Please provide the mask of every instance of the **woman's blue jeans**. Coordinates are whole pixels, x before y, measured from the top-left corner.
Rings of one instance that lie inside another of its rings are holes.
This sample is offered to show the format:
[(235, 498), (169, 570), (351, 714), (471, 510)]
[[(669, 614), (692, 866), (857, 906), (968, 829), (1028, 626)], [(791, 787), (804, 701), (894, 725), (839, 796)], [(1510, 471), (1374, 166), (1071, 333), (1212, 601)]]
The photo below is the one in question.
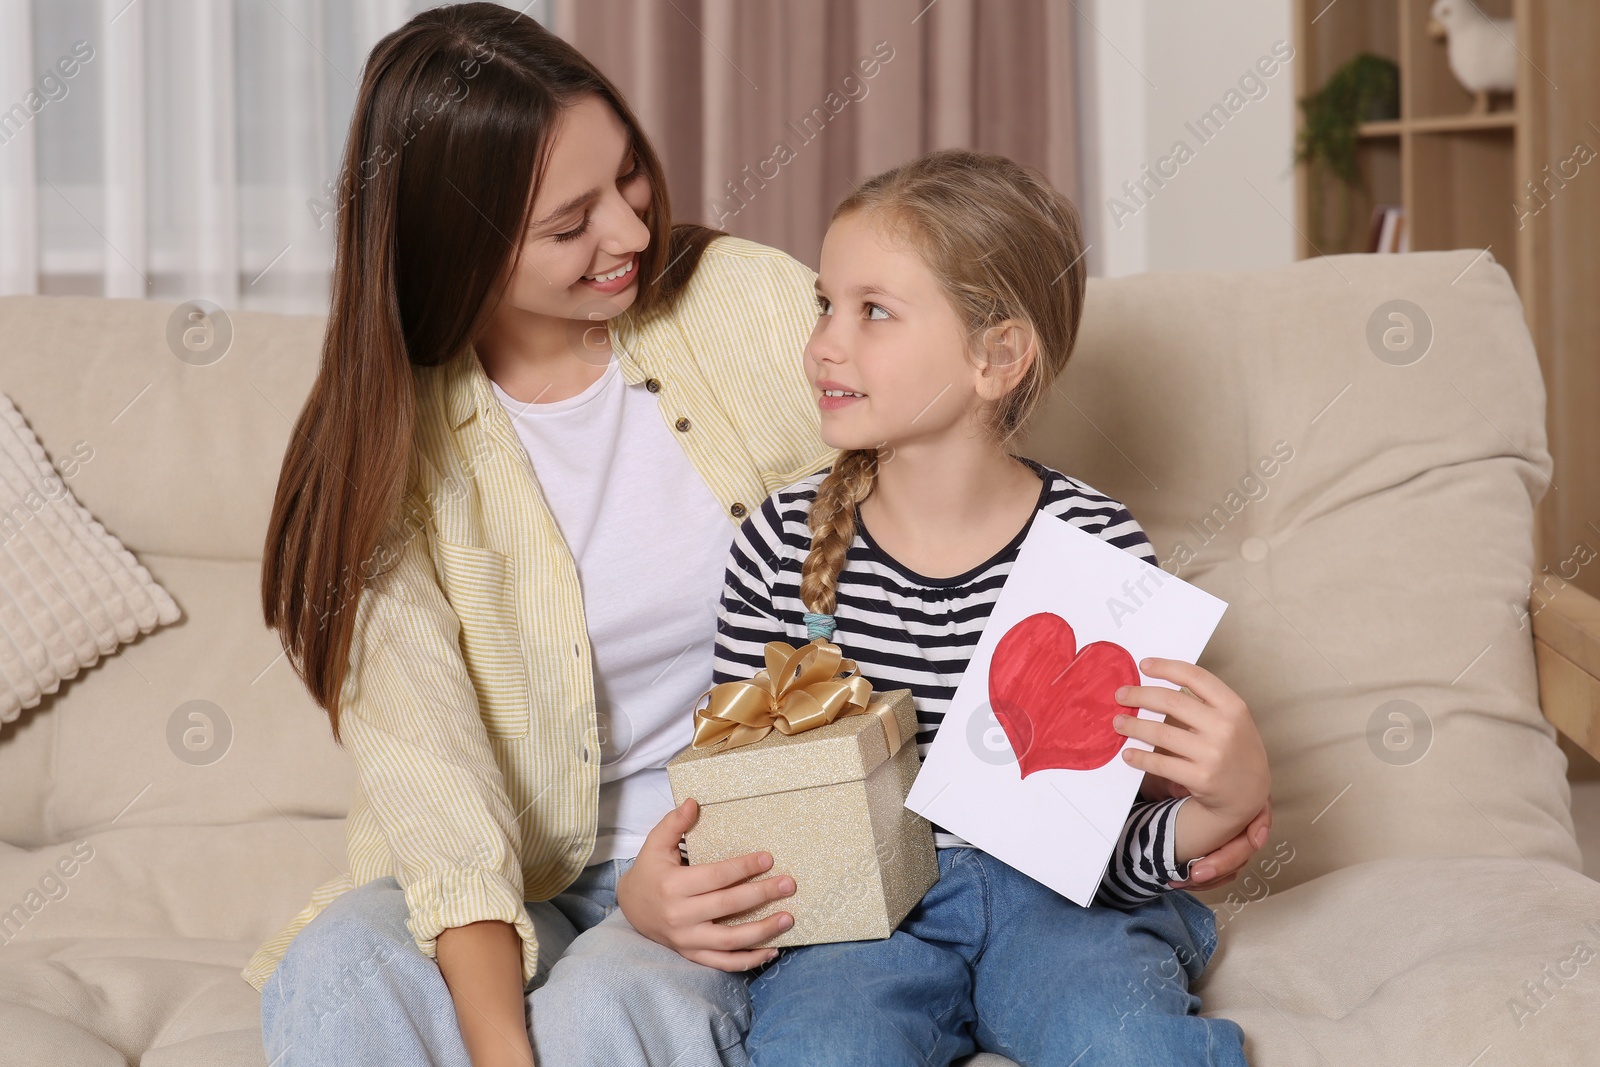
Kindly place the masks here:
[(939, 1067), (979, 1050), (1002, 1054), (1027, 1067), (1095, 1067), (1099, 1065), (1245, 1065), (1242, 1028), (1230, 1020), (1198, 1016), (1200, 1001), (1188, 988), (1202, 973), (1218, 943), (1214, 916), (1204, 904), (1185, 891), (1170, 891), (1129, 911), (1079, 906), (977, 848), (944, 848), (937, 851), (940, 879), (888, 939), (787, 948), (750, 982), (754, 1017), (746, 1045), (753, 1066), (870, 1064), (874, 1067)]
[[(526, 903), (540, 943), (539, 966), (532, 991), (527, 993), (525, 1022), (541, 1067), (649, 1065), (680, 1067), (743, 1067), (747, 1062), (741, 1040), (750, 1020), (746, 976), (699, 965), (634, 931), (616, 905), (616, 882), (632, 858), (591, 864), (567, 890), (548, 901)], [(452, 998), (435, 961), (421, 954), (405, 924), (408, 913), (403, 892), (394, 877), (379, 878), (340, 895), (298, 934), (262, 991), (262, 1033), (269, 1067), (470, 1067)]]

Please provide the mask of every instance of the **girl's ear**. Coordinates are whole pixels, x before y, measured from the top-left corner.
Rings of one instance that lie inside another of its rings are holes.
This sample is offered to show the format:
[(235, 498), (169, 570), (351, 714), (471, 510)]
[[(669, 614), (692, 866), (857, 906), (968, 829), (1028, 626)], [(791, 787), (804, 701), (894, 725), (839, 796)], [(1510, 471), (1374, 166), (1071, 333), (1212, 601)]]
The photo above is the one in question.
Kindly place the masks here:
[(998, 401), (1010, 392), (1027, 373), (1037, 355), (1037, 334), (1027, 323), (1012, 319), (987, 328), (980, 335), (981, 362), (978, 368), (978, 391), (985, 400)]

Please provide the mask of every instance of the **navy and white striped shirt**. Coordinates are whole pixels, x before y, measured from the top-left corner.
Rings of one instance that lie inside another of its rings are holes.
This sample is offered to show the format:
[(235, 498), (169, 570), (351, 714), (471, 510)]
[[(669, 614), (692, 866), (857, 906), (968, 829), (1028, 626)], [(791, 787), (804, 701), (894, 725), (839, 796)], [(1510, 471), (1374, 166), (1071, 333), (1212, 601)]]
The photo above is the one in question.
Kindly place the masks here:
[[(1032, 522), (992, 558), (960, 575), (939, 579), (915, 573), (882, 551), (860, 521), (837, 583), (834, 641), (878, 691), (911, 688), (919, 724), (916, 740), (919, 758), (925, 757)], [(799, 598), (800, 569), (811, 548), (808, 510), (829, 467), (775, 492), (742, 523), (733, 540), (718, 616), (714, 682), (749, 678), (764, 667), (764, 644), (779, 639), (799, 648), (809, 640), (803, 617), (808, 610)], [(1176, 815), (1183, 798), (1135, 802), (1093, 902), (1128, 909), (1169, 889), (1165, 882), (1186, 879), (1191, 861), (1179, 865), (1175, 857)], [(1042, 479), (1037, 507), (1157, 565), (1154, 548), (1127, 508), (1084, 483), (1027, 458), (1017, 457)], [(935, 825), (937, 848), (967, 844)]]

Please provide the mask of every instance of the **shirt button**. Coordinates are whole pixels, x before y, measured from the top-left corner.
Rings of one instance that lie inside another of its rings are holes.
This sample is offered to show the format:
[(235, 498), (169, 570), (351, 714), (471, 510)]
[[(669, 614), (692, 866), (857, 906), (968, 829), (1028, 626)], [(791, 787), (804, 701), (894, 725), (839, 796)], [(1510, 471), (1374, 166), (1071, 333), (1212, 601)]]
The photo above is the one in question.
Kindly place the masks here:
[(735, 517), (743, 517), (746, 513), (746, 508), (741, 502), (736, 502), (731, 505), (730, 512)]
[(687, 432), (691, 425), (690, 420), (686, 417), (680, 417), (675, 424), (676, 429), (681, 432)]
[(653, 378), (646, 379), (645, 385), (648, 391), (652, 393), (659, 393), (661, 386), (658, 380)]

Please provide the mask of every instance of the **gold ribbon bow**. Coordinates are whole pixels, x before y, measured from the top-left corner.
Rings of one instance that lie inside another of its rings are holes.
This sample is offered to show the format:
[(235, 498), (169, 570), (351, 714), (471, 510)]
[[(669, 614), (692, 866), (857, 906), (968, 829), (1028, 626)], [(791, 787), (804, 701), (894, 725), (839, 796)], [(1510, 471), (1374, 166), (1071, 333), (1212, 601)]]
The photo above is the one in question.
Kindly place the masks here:
[[(839, 647), (824, 638), (816, 638), (797, 649), (782, 641), (768, 642), (764, 649), (766, 667), (750, 679), (719, 683), (700, 695), (711, 695), (708, 706), (695, 712), (693, 748), (736, 748), (762, 740), (774, 729), (789, 736), (831, 723), (842, 717), (867, 713), (872, 684), (861, 676), (854, 660), (845, 660)], [(891, 755), (900, 747), (899, 725), (886, 705), (878, 714), (883, 723)]]

